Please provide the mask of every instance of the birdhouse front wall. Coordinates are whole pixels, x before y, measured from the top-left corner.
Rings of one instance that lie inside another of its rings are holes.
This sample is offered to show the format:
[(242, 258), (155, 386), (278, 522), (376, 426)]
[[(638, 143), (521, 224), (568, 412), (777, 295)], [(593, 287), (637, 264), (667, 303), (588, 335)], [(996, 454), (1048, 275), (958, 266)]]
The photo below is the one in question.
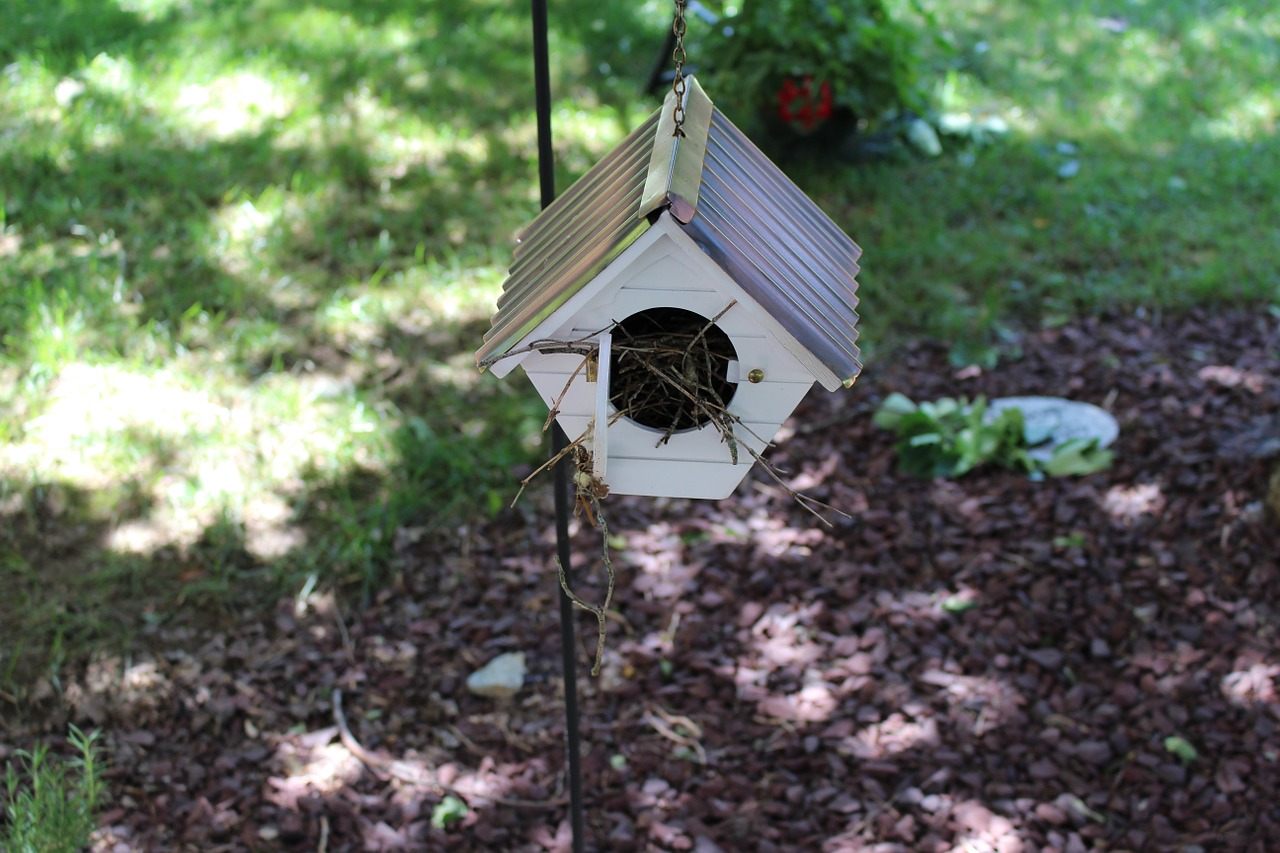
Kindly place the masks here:
[[(659, 234), (637, 253), (626, 253), (589, 285), (590, 292), (555, 326), (539, 328), (536, 338), (570, 342), (588, 338), (640, 312), (662, 308), (678, 308), (711, 320), (727, 335), (736, 355), (727, 378), (736, 386), (726, 411), (741, 422), (734, 425), (735, 452), (713, 424), (676, 432), (660, 444), (665, 431), (645, 426), (623, 416), (606, 429), (607, 474), (604, 479), (613, 493), (720, 499), (731, 494), (755, 463), (750, 451), (761, 452), (814, 383), (814, 376), (777, 338), (755, 303), (718, 267), (687, 241)], [(571, 440), (590, 430), (600, 403), (600, 383), (590, 380), (581, 355), (533, 352), (520, 363), (548, 407), (558, 408), (557, 420)], [(611, 419), (618, 411), (610, 405), (608, 411)]]

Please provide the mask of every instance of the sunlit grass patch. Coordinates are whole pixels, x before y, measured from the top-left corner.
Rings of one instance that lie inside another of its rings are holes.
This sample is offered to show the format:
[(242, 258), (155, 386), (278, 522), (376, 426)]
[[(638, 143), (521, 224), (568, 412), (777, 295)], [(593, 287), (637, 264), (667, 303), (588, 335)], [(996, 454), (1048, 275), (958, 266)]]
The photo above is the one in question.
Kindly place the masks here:
[(174, 103), (177, 112), (182, 115), (208, 138), (214, 139), (227, 138), (241, 134), (261, 132), (274, 122), (286, 117), (296, 102), (265, 76), (248, 70), (216, 78), (207, 84), (184, 84)]

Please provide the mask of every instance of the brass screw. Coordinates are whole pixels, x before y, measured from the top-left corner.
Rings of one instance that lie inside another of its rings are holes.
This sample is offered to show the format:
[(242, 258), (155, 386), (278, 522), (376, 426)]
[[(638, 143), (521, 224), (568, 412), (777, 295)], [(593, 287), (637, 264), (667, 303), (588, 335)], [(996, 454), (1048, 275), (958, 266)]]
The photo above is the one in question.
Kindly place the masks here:
[(753, 368), (748, 374), (748, 380), (753, 384), (758, 384), (764, 380), (765, 375), (763, 370), (759, 368)]

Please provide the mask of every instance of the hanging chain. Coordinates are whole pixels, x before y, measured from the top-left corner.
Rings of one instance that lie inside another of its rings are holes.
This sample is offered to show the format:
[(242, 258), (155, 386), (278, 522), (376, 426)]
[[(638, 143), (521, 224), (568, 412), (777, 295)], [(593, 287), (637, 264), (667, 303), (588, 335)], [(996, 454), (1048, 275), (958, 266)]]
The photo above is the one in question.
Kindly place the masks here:
[(673, 81), (673, 90), (676, 100), (673, 112), (674, 128), (673, 136), (680, 137), (686, 136), (682, 128), (685, 117), (684, 103), (686, 88), (683, 72), (686, 56), (683, 42), (686, 31), (685, 11), (688, 0), (675, 0), (676, 10), (672, 30), (675, 37), (675, 43), (672, 55), (675, 66), (675, 73)]

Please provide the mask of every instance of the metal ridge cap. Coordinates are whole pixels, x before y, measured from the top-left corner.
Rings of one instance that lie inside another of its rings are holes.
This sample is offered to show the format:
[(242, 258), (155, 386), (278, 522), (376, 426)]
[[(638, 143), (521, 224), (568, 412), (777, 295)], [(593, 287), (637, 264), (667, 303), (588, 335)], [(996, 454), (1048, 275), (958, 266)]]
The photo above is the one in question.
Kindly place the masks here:
[(677, 95), (673, 90), (665, 99), (654, 137), (649, 169), (637, 215), (644, 218), (662, 208), (670, 208), (674, 218), (686, 224), (695, 216), (714, 105), (695, 78), (691, 76), (685, 80), (683, 135), (677, 135), (674, 115)]

